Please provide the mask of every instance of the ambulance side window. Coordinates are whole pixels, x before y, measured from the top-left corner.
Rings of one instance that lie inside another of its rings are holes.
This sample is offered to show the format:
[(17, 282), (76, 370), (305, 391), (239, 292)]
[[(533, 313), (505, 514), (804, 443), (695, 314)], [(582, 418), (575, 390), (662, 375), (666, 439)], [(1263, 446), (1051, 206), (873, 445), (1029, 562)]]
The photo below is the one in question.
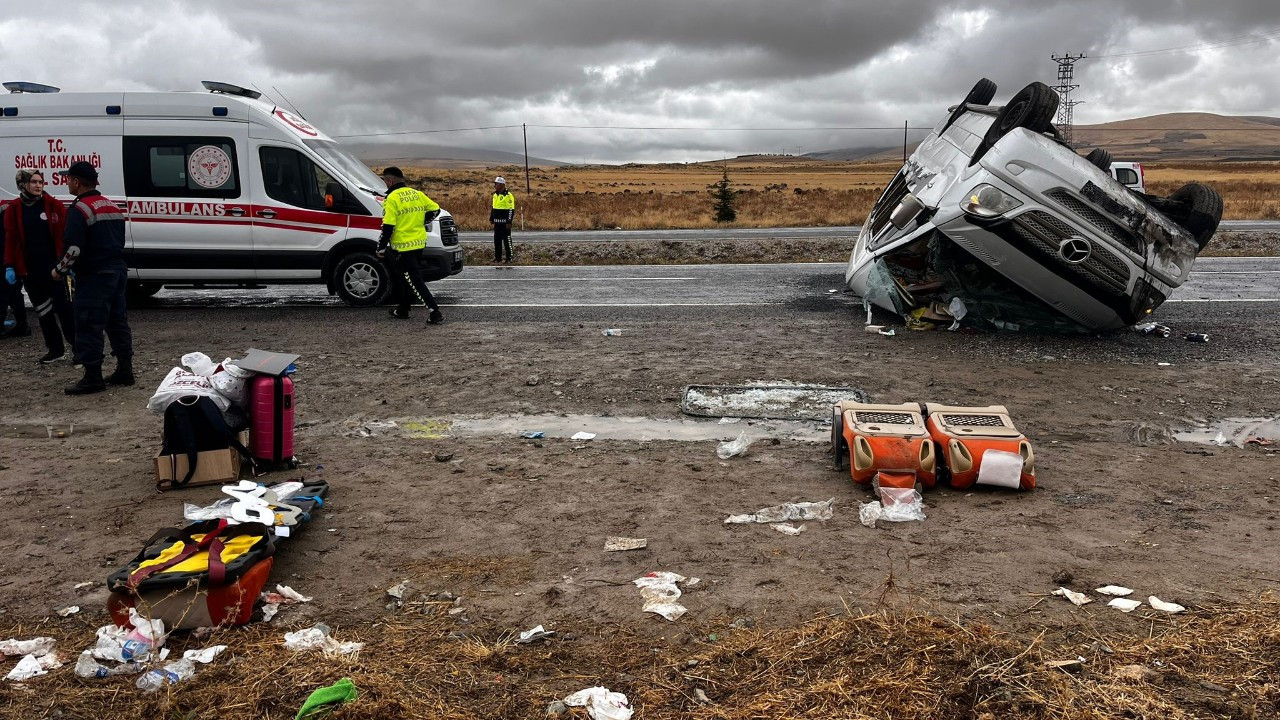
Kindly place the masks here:
[(223, 137), (156, 136), (126, 136), (123, 143), (126, 192), (130, 197), (170, 197), (231, 199), (240, 197), (239, 171), (234, 140)]
[(307, 157), (296, 150), (282, 147), (263, 146), (259, 149), (265, 191), (270, 198), (292, 206), (325, 211), (324, 187), (332, 178)]

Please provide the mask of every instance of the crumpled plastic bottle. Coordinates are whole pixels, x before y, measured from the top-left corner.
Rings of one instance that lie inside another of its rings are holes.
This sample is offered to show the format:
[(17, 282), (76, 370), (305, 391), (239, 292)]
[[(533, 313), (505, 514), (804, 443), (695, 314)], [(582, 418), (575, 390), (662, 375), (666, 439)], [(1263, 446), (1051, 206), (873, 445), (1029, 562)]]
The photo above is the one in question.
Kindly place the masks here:
[(195, 672), (195, 664), (193, 660), (188, 658), (184, 658), (166, 664), (163, 668), (150, 670), (138, 678), (135, 686), (145, 693), (155, 692), (167, 684), (174, 684), (192, 676)]

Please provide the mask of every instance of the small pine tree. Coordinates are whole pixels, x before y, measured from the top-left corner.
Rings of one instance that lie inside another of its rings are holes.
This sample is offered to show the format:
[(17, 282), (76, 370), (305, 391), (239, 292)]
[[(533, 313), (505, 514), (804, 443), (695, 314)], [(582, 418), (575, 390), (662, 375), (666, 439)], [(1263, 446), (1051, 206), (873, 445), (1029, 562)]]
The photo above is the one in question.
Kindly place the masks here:
[(736, 220), (737, 213), (735, 208), (736, 200), (736, 192), (731, 188), (726, 166), (722, 179), (713, 185), (711, 193), (713, 201), (714, 218), (716, 222), (732, 222)]

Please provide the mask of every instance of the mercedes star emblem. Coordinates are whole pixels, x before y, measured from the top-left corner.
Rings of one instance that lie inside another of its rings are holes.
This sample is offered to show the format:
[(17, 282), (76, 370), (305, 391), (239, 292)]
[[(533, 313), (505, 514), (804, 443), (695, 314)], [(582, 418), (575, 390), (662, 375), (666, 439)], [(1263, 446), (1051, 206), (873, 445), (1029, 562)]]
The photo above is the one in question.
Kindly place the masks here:
[(1078, 236), (1072, 236), (1061, 241), (1058, 252), (1061, 258), (1066, 262), (1070, 264), (1077, 265), (1087, 260), (1090, 256), (1092, 248), (1090, 242), (1085, 238)]

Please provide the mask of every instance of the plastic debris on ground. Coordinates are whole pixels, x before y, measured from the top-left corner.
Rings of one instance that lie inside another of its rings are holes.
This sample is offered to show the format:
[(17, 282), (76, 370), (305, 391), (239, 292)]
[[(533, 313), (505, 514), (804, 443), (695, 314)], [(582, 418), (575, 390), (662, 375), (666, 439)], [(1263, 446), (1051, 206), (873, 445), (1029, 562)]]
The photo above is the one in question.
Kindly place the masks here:
[(596, 437), (595, 433), (582, 432), (580, 431), (571, 436), (571, 440), (579, 441), (583, 441), (592, 440)]
[(1132, 589), (1121, 586), (1111, 585), (1107, 585), (1103, 587), (1096, 588), (1095, 591), (1101, 594), (1116, 597), (1126, 597), (1134, 592)]
[(612, 536), (607, 538), (604, 548), (605, 552), (616, 552), (643, 549), (647, 547), (647, 538), (637, 538), (615, 537)]
[(1173, 614), (1185, 612), (1186, 608), (1178, 604), (1164, 601), (1153, 595), (1148, 598), (1149, 605), (1155, 610), (1167, 613)]
[(1069, 601), (1074, 605), (1078, 606), (1082, 606), (1093, 602), (1093, 599), (1083, 593), (1073, 591), (1061, 586), (1059, 589), (1052, 592), (1051, 595), (1063, 597)]
[(681, 400), (681, 413), (697, 417), (728, 417), (757, 419), (830, 421), (832, 405), (847, 399), (865, 403), (868, 399), (866, 392), (858, 388), (822, 386), (788, 381), (761, 381), (746, 385), (688, 385)]
[(881, 520), (891, 522), (922, 521), (926, 519), (923, 508), (923, 499), (919, 492), (912, 488), (877, 487), (877, 491), (882, 499), (859, 505), (859, 519), (864, 526), (874, 528), (876, 521)]
[(607, 336), (619, 336), (623, 333), (622, 329), (614, 328), (608, 328), (602, 330), (602, 335)]
[(524, 431), (520, 433), (520, 437), (526, 439), (541, 439), (545, 437), (545, 431)]
[(543, 625), (539, 625), (529, 630), (520, 632), (515, 642), (519, 644), (527, 644), (551, 637), (556, 633), (544, 629)]
[(736, 456), (744, 456), (752, 442), (746, 435), (744, 430), (735, 440), (720, 443), (717, 448), (716, 453), (720, 459), (726, 460)]
[(60, 616), (66, 618), (81, 611), (79, 606), (72, 605), (57, 610), (56, 613)]
[(94, 658), (118, 663), (146, 661), (153, 652), (165, 646), (166, 636), (163, 621), (158, 619), (151, 620), (141, 617), (134, 608), (129, 608), (129, 627), (120, 627), (114, 624), (102, 625), (97, 631), (97, 642), (91, 651)]
[(304, 702), (295, 716), (295, 720), (305, 720), (312, 717), (321, 717), (331, 711), (333, 705), (341, 705), (357, 699), (358, 695), (357, 689), (353, 681), (349, 678), (343, 678), (332, 685), (319, 688), (311, 693)]
[(411, 591), (413, 587), (408, 579), (406, 579), (384, 591), (391, 601), (386, 604), (386, 610), (396, 610), (403, 606), (407, 596)]
[(976, 484), (1017, 489), (1021, 488), (1021, 475), (1023, 470), (1024, 460), (1019, 453), (992, 449), (988, 449), (982, 456)]
[(817, 502), (810, 502), (786, 503), (761, 509), (749, 514), (733, 515), (724, 520), (724, 524), (771, 523), (814, 520), (825, 521), (832, 519), (834, 498), (827, 501)]
[(628, 699), (624, 694), (611, 691), (606, 688), (597, 686), (578, 691), (566, 697), (563, 701), (565, 705), (573, 707), (586, 707), (591, 720), (630, 720), (633, 712), (629, 707)]
[(1141, 601), (1130, 600), (1123, 598), (1113, 598), (1108, 604), (1108, 606), (1116, 608), (1125, 613), (1131, 612), (1142, 605)]
[(28, 640), (11, 639), (0, 642), (0, 651), (6, 656), (23, 655), (15, 666), (6, 676), (5, 681), (20, 682), (48, 673), (48, 671), (62, 666), (61, 660), (55, 651), (56, 639), (47, 637), (39, 637)]
[(75, 584), (73, 587), (74, 590), (80, 590), (86, 588), (91, 587), (97, 584), (95, 581), (88, 581)]
[(771, 526), (774, 530), (786, 535), (793, 536), (801, 534), (805, 529), (805, 525), (794, 526), (787, 524), (775, 524)]
[(196, 673), (196, 664), (207, 664), (211, 662), (228, 647), (224, 645), (217, 645), (202, 649), (185, 651), (181, 659), (168, 663), (161, 668), (151, 669), (139, 677), (134, 686), (146, 693), (151, 693), (157, 691), (166, 685), (171, 685), (191, 677)]
[(313, 627), (298, 631), (285, 633), (283, 644), (284, 648), (295, 651), (319, 650), (329, 655), (349, 655), (359, 652), (363, 647), (363, 643), (357, 642), (339, 642), (331, 636), (331, 629), (323, 623), (319, 623)]
[(644, 604), (641, 612), (650, 612), (660, 615), (669, 621), (674, 621), (687, 612), (687, 608), (676, 602), (683, 594), (676, 584), (689, 580), (689, 584), (696, 584), (697, 578), (691, 580), (679, 574), (668, 572), (652, 572), (632, 582), (639, 588)]
[(1148, 335), (1169, 338), (1173, 331), (1168, 327), (1155, 322), (1139, 323), (1131, 327), (1133, 331), (1143, 335)]
[(263, 603), (262, 609), (264, 622), (269, 622), (278, 612), (281, 606), (287, 606), (310, 602), (313, 598), (302, 595), (290, 587), (283, 585), (277, 585), (274, 592), (262, 592), (259, 598)]
[(345, 434), (350, 437), (368, 438), (384, 434), (399, 429), (398, 423), (389, 420), (387, 421), (367, 421)]

